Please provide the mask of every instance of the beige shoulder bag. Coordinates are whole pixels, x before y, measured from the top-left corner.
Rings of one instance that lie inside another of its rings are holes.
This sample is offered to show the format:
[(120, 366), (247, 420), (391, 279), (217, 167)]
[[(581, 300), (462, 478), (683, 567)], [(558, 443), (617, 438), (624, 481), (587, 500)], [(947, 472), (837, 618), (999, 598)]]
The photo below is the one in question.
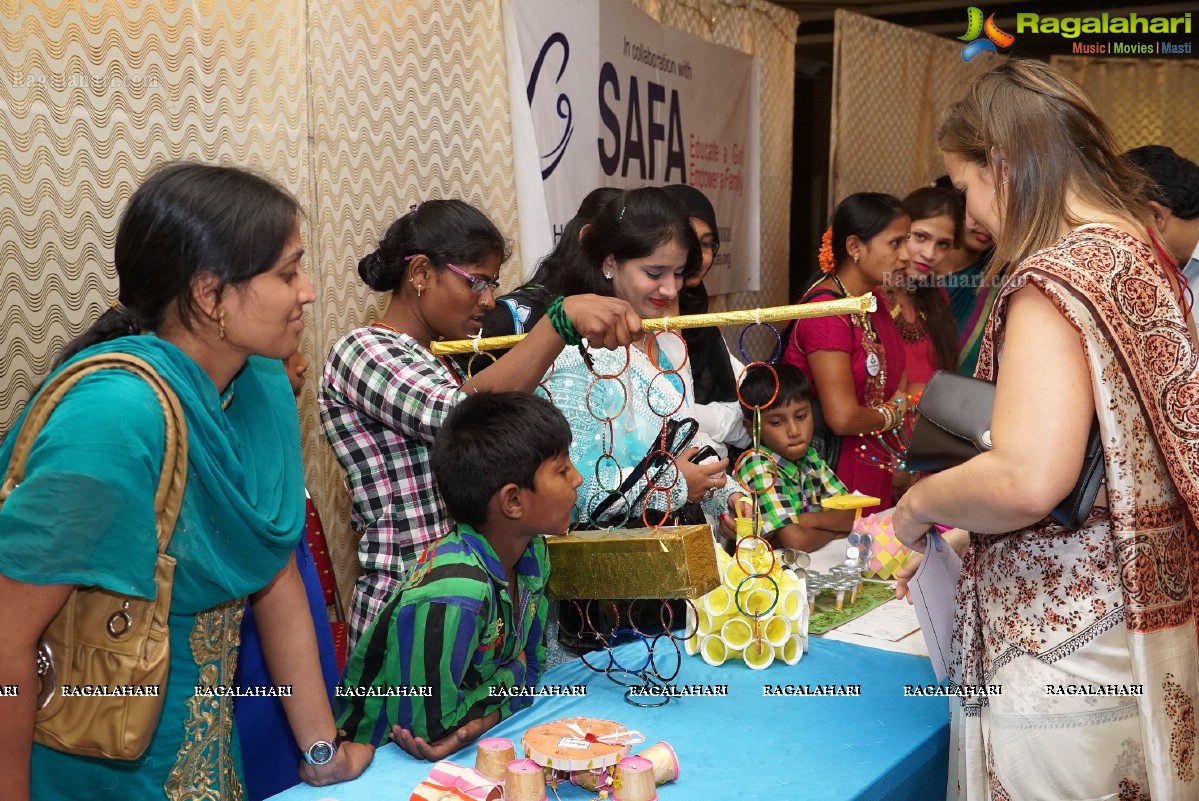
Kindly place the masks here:
[(77, 587), (43, 635), (37, 657), (40, 685), (34, 741), (66, 753), (120, 760), (134, 760), (143, 754), (151, 741), (163, 708), (170, 662), (168, 618), (175, 561), (166, 552), (179, 514), (187, 475), (187, 439), (185, 418), (176, 394), (145, 360), (125, 354), (112, 353), (83, 359), (59, 373), (37, 396), (19, 431), (0, 493), (1, 505), (24, 478), (26, 464), (34, 440), (58, 403), (81, 378), (104, 369), (124, 369), (144, 379), (153, 389), (164, 410), (166, 443), (163, 465), (155, 497), (158, 549), (155, 577), (156, 598), (148, 600), (124, 596), (98, 588)]

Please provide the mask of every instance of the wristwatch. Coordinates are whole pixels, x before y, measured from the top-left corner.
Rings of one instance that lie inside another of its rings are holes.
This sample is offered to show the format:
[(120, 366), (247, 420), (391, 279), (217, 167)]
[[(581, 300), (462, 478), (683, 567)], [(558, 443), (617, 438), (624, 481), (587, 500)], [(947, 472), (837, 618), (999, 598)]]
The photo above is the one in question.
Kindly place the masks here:
[(327, 764), (332, 760), (338, 749), (337, 741), (331, 741), (319, 740), (312, 744), (302, 755), (305, 762), (310, 765), (321, 766)]

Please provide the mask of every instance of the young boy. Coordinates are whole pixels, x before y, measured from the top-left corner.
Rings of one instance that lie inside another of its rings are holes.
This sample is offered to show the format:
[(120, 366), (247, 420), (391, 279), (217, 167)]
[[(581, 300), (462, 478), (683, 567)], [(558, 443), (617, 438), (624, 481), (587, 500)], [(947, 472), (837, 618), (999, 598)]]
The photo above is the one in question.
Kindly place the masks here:
[(774, 374), (768, 366), (754, 366), (748, 370), (740, 386), (745, 425), (752, 435), (754, 406), (761, 406), (761, 450), (775, 458), (777, 471), (768, 459), (758, 455), (747, 457), (738, 470), (738, 480), (755, 491), (766, 490), (757, 496), (762, 512), (761, 534), (771, 540), (775, 547), (793, 548), (811, 552), (848, 533), (854, 522), (854, 510), (820, 510), (820, 503), (824, 498), (847, 493), (846, 488), (810, 445), (813, 433), (811, 383), (804, 373), (792, 365), (778, 363), (773, 370), (777, 375), (777, 394)]
[(475, 394), (461, 401), (443, 422), (430, 452), (433, 473), (456, 527), (430, 545), (400, 589), (390, 599), (354, 649), (338, 692), (337, 722), (346, 739), (378, 747), (390, 732), (405, 752), (434, 762), (455, 752), (532, 700), (518, 691), (536, 687), (545, 659), (544, 632), (549, 605), (544, 596), (549, 570), (544, 535), (566, 532), (582, 479), (569, 460), (571, 432), (563, 415), (550, 402), (527, 393), (508, 392)]

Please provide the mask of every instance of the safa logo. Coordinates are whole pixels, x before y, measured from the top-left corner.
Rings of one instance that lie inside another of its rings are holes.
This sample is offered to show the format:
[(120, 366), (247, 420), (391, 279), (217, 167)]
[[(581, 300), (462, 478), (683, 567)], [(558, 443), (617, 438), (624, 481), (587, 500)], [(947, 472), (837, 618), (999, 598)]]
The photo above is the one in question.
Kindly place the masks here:
[[(968, 43), (962, 49), (963, 61), (968, 62), (981, 53), (987, 51), (998, 54), (998, 49), (1008, 49), (1014, 42), (1014, 36), (999, 29), (994, 21), (994, 13), (987, 17), (984, 24), (984, 16), (980, 7), (968, 7), (968, 28), (966, 34), (957, 38)], [(979, 37), (985, 34), (985, 38)]]

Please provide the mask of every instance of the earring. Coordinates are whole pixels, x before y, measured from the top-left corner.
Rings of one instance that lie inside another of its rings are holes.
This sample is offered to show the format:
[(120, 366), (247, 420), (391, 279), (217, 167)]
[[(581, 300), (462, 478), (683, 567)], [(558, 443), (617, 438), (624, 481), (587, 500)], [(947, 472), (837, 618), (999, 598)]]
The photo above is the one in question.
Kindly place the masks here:
[(613, 276), (612, 277), (612, 273), (608, 272), (604, 272), (604, 276), (607, 280), (611, 280)]
[(423, 290), (423, 286), (415, 285), (414, 279), (410, 276), (409, 281), (410, 285), (411, 284), (415, 287), (417, 294), (418, 298), (421, 297)]
[(218, 319), (219, 336), (221, 340), (226, 340), (226, 331), (225, 310), (222, 309), (219, 314)]
[(855, 265), (859, 265), (859, 258), (860, 258), (858, 253), (854, 253), (853, 258)]

